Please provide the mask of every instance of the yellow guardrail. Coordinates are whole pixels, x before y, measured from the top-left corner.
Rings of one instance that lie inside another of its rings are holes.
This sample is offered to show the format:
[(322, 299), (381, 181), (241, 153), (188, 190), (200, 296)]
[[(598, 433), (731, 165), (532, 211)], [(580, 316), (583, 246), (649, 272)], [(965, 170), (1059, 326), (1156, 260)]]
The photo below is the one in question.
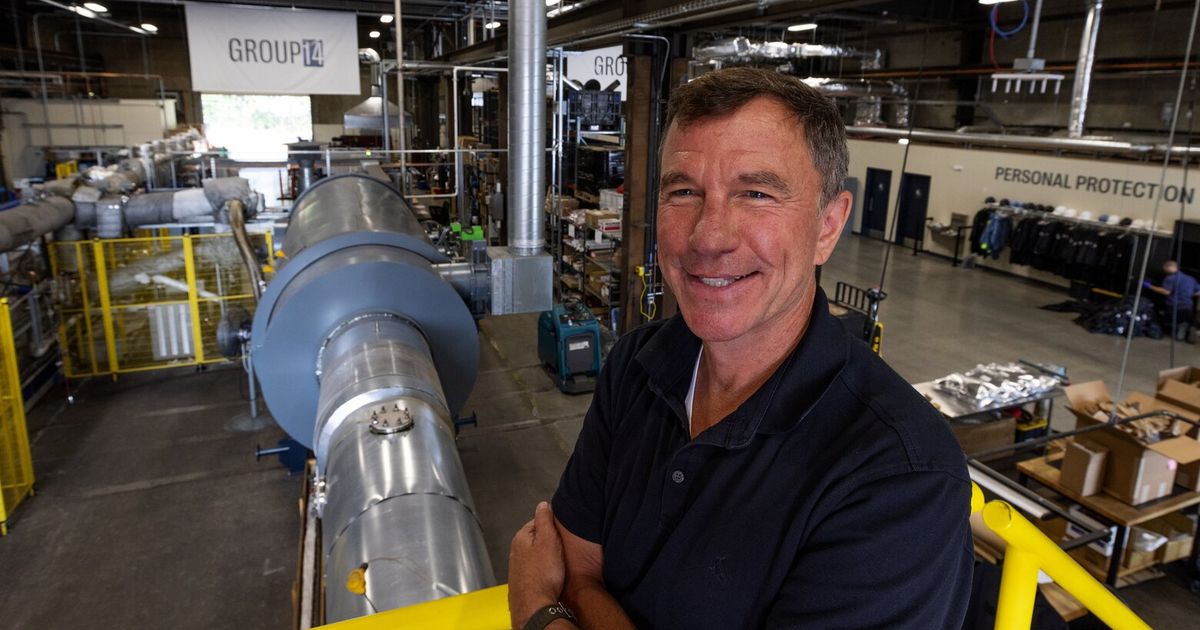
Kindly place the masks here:
[(981, 511), (984, 524), (1006, 542), (995, 626), (996, 630), (1029, 630), (1038, 586), (1038, 571), (1044, 572), (1109, 627), (1120, 630), (1149, 630), (1149, 626), (1056, 544), (1008, 503), (998, 500), (985, 503), (978, 487), (973, 482), (972, 513)]
[(320, 628), (334, 630), (369, 630), (402, 628), (406, 630), (440, 629), (471, 630), (507, 630), (511, 628), (508, 604), (508, 588), (506, 584), (477, 591), (327, 625)]
[(34, 475), (32, 465), (17, 358), (17, 353), (8, 298), (0, 298), (0, 535), (7, 535), (8, 515), (27, 497), (33, 494)]
[[(108, 375), (221, 362), (225, 360), (216, 347), (216, 330), (224, 314), (231, 309), (243, 309), (252, 315), (255, 305), (249, 276), (240, 259), (232, 234), (169, 236), (157, 230), (145, 237), (52, 243), (49, 249), (52, 270), (58, 286), (61, 318), (59, 333), (65, 375), (69, 378)], [(266, 234), (251, 235), (252, 242), (273, 253), (272, 235)], [(269, 258), (267, 268), (272, 268), (273, 258)]]
[[(1117, 630), (1149, 630), (1149, 626), (1036, 527), (1004, 501), (985, 502), (981, 489), (972, 482), (971, 514), (981, 511), (985, 524), (1007, 543), (1003, 567), (995, 630), (1026, 630), (1030, 628), (1038, 584), (1038, 571), (1043, 571), (1108, 626)], [(456, 629), (461, 630), (506, 630), (510, 628), (506, 584), (491, 588), (322, 626), (331, 630), (369, 630), (399, 628), (410, 630)]]

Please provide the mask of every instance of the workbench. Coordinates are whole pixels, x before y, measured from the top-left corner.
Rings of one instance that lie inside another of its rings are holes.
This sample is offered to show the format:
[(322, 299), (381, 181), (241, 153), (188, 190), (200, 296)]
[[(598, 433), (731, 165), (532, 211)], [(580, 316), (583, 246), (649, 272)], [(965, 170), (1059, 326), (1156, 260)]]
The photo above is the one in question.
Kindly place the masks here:
[[(1132, 506), (1120, 500), (1102, 493), (1085, 497), (1061, 484), (1061, 469), (1054, 465), (1063, 458), (1061, 452), (1048, 457), (1039, 457), (1016, 463), (1022, 484), (1028, 485), (1028, 480), (1032, 480), (1087, 509), (1116, 528), (1115, 538), (1107, 569), (1087, 562), (1080, 563), (1094, 571), (1100, 571), (1107, 585), (1117, 587), (1121, 578), (1136, 572), (1136, 568), (1122, 572), (1121, 563), (1131, 528), (1171, 513), (1180, 511), (1200, 504), (1200, 492), (1188, 491), (1176, 486), (1172, 495), (1137, 506)], [(1199, 540), (1193, 539), (1192, 562), (1196, 557)], [(1200, 528), (1193, 536), (1200, 537)]]

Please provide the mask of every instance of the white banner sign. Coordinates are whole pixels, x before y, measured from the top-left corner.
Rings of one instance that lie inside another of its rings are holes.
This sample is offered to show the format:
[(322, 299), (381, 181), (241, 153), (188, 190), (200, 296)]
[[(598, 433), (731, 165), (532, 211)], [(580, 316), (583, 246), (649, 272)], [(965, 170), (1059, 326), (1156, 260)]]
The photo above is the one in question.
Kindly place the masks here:
[(357, 30), (354, 13), (188, 3), (186, 7), (187, 33), (193, 90), (200, 92), (269, 94), (360, 94)]
[(616, 91), (620, 92), (622, 101), (625, 100), (627, 78), (626, 77), (626, 62), (621, 45), (582, 52), (578, 55), (567, 56), (565, 74), (568, 78), (576, 80), (585, 85), (590, 79), (598, 81), (601, 89), (606, 88), (615, 81), (621, 81)]

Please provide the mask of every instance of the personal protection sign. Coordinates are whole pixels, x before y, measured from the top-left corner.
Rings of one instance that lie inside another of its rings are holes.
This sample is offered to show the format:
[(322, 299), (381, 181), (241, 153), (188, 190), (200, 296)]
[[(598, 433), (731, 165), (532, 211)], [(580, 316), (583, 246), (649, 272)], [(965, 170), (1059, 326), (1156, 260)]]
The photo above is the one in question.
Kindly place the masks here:
[(271, 94), (360, 94), (356, 17), (351, 13), (192, 3), (186, 5), (187, 33), (193, 90), (201, 92)]

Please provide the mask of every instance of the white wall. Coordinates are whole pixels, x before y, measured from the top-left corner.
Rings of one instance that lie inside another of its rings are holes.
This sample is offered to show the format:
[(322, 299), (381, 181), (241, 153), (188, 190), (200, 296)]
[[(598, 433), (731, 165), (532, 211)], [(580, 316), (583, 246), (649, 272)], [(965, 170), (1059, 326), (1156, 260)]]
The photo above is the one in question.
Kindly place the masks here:
[[(1063, 205), (1092, 213), (1093, 217), (1111, 213), (1135, 219), (1151, 219), (1162, 163), (1058, 157), (1013, 151), (958, 148), (912, 143), (904, 172), (931, 176), (928, 217), (949, 224), (952, 212), (973, 216), (987, 196), (1055, 206)], [(850, 176), (859, 178), (860, 188), (865, 188), (867, 168), (877, 168), (893, 171), (887, 212), (890, 239), (901, 178), (901, 169), (905, 147), (894, 141), (851, 140), (850, 145)], [(1158, 224), (1169, 232), (1180, 211), (1183, 169), (1176, 167), (1168, 170), (1164, 184), (1168, 198), (1160, 204)], [(1066, 286), (1064, 279), (1023, 266), (1009, 266), (1007, 250), (998, 260), (987, 259), (986, 265)], [(1187, 188), (1193, 192), (1184, 213), (1187, 218), (1200, 220), (1200, 168), (1188, 173)], [(948, 255), (953, 254), (953, 239), (934, 238), (926, 233), (925, 249)], [(1038, 185), (1016, 181), (1025, 174), (1021, 170), (1051, 175), (1052, 184)], [(855, 200), (855, 231), (861, 231), (862, 196)]]
[[(0, 99), (0, 111), (3, 117), (3, 136), (0, 140), (6, 174), (13, 180), (29, 176), (21, 163), (21, 155), (26, 147), (94, 147), (117, 146), (130, 147), (152, 140), (164, 138), (164, 131), (176, 127), (174, 99), (167, 99), (161, 103), (156, 99), (71, 100), (51, 99), (44, 109), (41, 99)], [(45, 123), (64, 126), (46, 128)]]

